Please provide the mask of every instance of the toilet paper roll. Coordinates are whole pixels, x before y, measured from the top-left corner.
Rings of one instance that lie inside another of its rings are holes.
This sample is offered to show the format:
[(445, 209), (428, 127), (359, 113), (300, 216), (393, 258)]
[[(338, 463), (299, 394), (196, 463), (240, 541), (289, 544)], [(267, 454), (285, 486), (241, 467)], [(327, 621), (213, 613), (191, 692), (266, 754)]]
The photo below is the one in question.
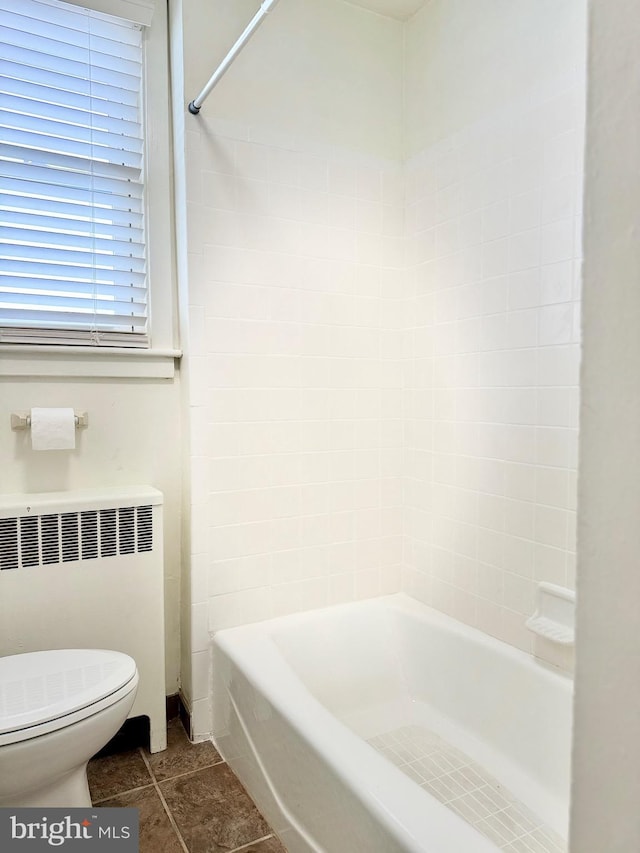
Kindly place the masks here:
[(31, 431), (32, 449), (37, 450), (69, 450), (75, 448), (75, 417), (73, 408), (31, 408)]

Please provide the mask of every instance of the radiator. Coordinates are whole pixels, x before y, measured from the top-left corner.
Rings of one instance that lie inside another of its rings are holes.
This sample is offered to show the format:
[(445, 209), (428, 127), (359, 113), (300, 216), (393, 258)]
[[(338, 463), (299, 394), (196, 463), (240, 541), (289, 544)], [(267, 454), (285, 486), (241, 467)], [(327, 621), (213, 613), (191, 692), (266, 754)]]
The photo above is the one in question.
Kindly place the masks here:
[(164, 667), (164, 583), (162, 533), (162, 493), (148, 486), (49, 493), (0, 496), (0, 655), (59, 648), (107, 648), (127, 653), (135, 659), (139, 673), (139, 686), (130, 717), (144, 715), (150, 719), (151, 752), (166, 748), (165, 674)]

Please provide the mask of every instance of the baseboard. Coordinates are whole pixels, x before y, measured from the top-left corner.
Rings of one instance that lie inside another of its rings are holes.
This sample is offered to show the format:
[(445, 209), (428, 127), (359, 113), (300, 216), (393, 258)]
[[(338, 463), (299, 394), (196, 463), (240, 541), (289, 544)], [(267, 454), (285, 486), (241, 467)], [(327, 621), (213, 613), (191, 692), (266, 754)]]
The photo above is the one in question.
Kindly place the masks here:
[(181, 700), (179, 695), (178, 693), (171, 695), (166, 697), (166, 708), (167, 722), (180, 716), (180, 706)]
[[(102, 757), (142, 747), (149, 749), (150, 739), (150, 723), (148, 717), (143, 716), (127, 719), (116, 734), (95, 757)], [(166, 697), (166, 710), (167, 722), (179, 717), (190, 739), (191, 739), (191, 714), (185, 699), (180, 692)]]
[(192, 718), (190, 706), (186, 698), (180, 691), (177, 697), (179, 704), (179, 715), (183, 726), (190, 740), (192, 740)]

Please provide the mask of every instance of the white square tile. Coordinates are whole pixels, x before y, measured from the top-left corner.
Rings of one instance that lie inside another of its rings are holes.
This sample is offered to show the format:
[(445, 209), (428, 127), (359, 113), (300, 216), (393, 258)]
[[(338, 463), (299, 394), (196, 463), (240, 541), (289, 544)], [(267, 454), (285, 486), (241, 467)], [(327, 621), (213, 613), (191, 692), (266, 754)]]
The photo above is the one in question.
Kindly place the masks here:
[(573, 298), (574, 276), (574, 266), (572, 260), (568, 260), (544, 266), (542, 269), (541, 290), (541, 303), (545, 305), (568, 302)]
[(572, 437), (569, 429), (540, 427), (536, 431), (536, 464), (563, 467), (571, 467), (571, 457)]
[(565, 469), (539, 467), (536, 471), (536, 501), (540, 504), (547, 506), (564, 509), (568, 508), (569, 496), (569, 472)]
[(540, 231), (536, 228), (512, 235), (509, 239), (509, 272), (515, 272), (535, 268), (539, 265), (540, 261), (541, 243)]
[(504, 540), (504, 566), (508, 571), (526, 578), (532, 578), (534, 574), (534, 568), (535, 546), (531, 540), (524, 539), (514, 536), (505, 535)]
[(535, 511), (535, 530), (536, 540), (542, 544), (562, 549), (567, 547), (568, 525), (568, 518), (569, 514), (566, 510), (543, 506), (536, 506)]
[(576, 171), (576, 160), (581, 144), (576, 130), (569, 130), (546, 141), (544, 153), (544, 178), (547, 183), (572, 174)]
[(191, 652), (207, 651), (209, 647), (209, 633), (207, 619), (207, 603), (199, 603), (191, 606)]
[(510, 208), (509, 201), (505, 199), (483, 209), (482, 214), (482, 240), (486, 242), (507, 236), (509, 232), (510, 218)]
[(511, 311), (536, 307), (540, 304), (541, 296), (540, 270), (535, 268), (520, 271), (510, 274), (508, 281), (508, 306)]
[(536, 581), (544, 581), (554, 583), (562, 586), (566, 585), (566, 553), (563, 549), (542, 544), (536, 544), (534, 551), (534, 574)]
[(561, 427), (574, 427), (577, 422), (578, 411), (577, 388), (575, 395), (571, 389), (557, 388), (539, 388), (538, 393), (538, 410), (537, 421), (540, 426)]
[(208, 700), (211, 694), (210, 673), (210, 660), (211, 652), (208, 648), (207, 650), (194, 653), (191, 657), (192, 665), (192, 670), (191, 674), (192, 680), (192, 701), (204, 700)]
[(510, 188), (513, 195), (516, 196), (534, 191), (541, 185), (543, 162), (542, 153), (533, 148), (525, 153), (516, 155), (510, 162)]
[[(542, 107), (508, 112), (481, 128), (469, 128), (409, 163), (404, 173), (391, 166), (315, 146), (301, 153), (287, 135), (237, 128), (239, 139), (191, 140), (197, 172), (190, 181), (196, 205), (190, 210), (192, 360), (193, 546), (210, 563), (194, 560), (192, 594), (205, 611), (194, 611), (198, 645), (207, 626), (219, 626), (403, 589), (523, 649), (531, 639), (523, 627), (534, 577), (567, 582), (574, 527), (576, 446), (579, 313), (571, 303), (579, 296), (579, 264), (575, 262), (578, 205), (576, 101), (560, 96)], [(204, 674), (206, 651), (202, 647), (197, 665)]]
[(573, 330), (574, 308), (572, 303), (553, 306), (540, 307), (539, 341), (541, 346), (545, 346), (571, 343), (573, 339)]
[(566, 346), (540, 348), (537, 354), (538, 362), (538, 379), (540, 386), (572, 386), (577, 387), (579, 383), (580, 357), (580, 350), (578, 345), (573, 344)]
[(534, 504), (526, 501), (508, 500), (505, 506), (505, 531), (510, 535), (530, 540), (534, 538), (534, 522), (536, 509)]
[(533, 581), (520, 575), (509, 572), (505, 572), (504, 579), (504, 587), (503, 600), (504, 606), (515, 612), (525, 615), (529, 615), (533, 612), (535, 601), (535, 589)]
[(235, 143), (235, 171), (240, 178), (266, 181), (268, 176), (268, 149), (266, 146), (240, 140)]
[(541, 218), (543, 224), (559, 220), (569, 219), (574, 216), (579, 199), (576, 198), (576, 178), (574, 174), (569, 174), (551, 181), (544, 186)]
[(191, 708), (191, 719), (192, 731), (194, 739), (203, 739), (211, 735), (212, 727), (212, 722), (210, 698), (202, 698), (193, 702)]
[(509, 267), (509, 259), (508, 255), (509, 247), (509, 242), (507, 238), (501, 238), (482, 244), (482, 275), (486, 278), (490, 278), (506, 274)]
[(529, 192), (514, 196), (510, 201), (510, 233), (515, 234), (537, 228), (541, 223), (542, 197), (541, 190), (537, 188)]
[(543, 264), (550, 264), (571, 259), (574, 254), (574, 224), (572, 219), (564, 219), (542, 226), (542, 247), (541, 260)]

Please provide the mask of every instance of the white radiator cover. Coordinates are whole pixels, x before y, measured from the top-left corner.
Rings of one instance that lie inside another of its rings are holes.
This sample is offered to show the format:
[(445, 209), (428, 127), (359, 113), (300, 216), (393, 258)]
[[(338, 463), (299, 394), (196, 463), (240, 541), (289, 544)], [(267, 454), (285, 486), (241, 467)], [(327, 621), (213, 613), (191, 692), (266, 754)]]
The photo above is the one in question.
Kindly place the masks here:
[(0, 656), (47, 649), (74, 648), (104, 648), (125, 652), (135, 659), (140, 677), (137, 696), (129, 716), (148, 715), (151, 726), (151, 752), (166, 748), (164, 637), (164, 581), (162, 527), (163, 494), (150, 486), (140, 486), (0, 496)]

